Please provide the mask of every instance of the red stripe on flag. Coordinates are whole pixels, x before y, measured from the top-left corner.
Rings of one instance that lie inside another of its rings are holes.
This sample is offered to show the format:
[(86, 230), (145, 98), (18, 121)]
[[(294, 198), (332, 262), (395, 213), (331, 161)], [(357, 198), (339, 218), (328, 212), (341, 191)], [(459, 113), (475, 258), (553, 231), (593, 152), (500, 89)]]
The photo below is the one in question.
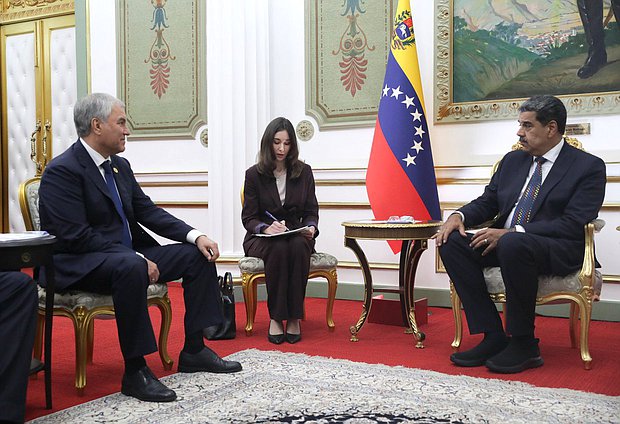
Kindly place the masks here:
[[(377, 120), (366, 178), (366, 188), (375, 219), (384, 220), (393, 215), (409, 215), (418, 220), (426, 220), (431, 219), (430, 215), (422, 200), (387, 143), (379, 121)], [(389, 245), (394, 253), (400, 252), (401, 242), (392, 240)]]

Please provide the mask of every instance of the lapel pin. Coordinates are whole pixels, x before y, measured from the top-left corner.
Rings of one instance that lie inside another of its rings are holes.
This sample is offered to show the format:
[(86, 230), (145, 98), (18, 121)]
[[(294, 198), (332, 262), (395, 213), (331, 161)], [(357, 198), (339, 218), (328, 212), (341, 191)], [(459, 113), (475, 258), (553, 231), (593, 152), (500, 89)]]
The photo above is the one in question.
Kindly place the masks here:
[(114, 166), (113, 171), (118, 174), (119, 172), (117, 168), (115, 167)]

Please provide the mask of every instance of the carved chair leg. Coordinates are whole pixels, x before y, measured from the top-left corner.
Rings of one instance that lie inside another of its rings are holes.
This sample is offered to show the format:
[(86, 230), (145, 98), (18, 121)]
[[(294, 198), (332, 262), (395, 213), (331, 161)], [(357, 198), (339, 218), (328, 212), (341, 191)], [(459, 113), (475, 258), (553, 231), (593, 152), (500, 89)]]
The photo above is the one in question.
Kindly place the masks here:
[(451, 345), (454, 351), (459, 349), (462, 339), (462, 334), (463, 330), (462, 325), (462, 321), (461, 304), (460, 299), (451, 281), (450, 283), (450, 289), (451, 305), (452, 309), (455, 328), (455, 332), (454, 339)]
[(246, 336), (250, 336), (252, 333), (256, 307), (256, 300), (255, 296), (256, 290), (254, 276), (244, 273), (242, 275), (242, 289), (244, 298), (244, 302), (246, 311), (246, 324), (245, 328)]
[(589, 327), (591, 319), (592, 305), (591, 301), (589, 299), (583, 301), (581, 305), (578, 306), (580, 313), (580, 348), (581, 358), (584, 364), (584, 368), (587, 370), (591, 369), (592, 358), (589, 352)]
[(337, 270), (333, 270), (329, 272), (327, 277), (328, 287), (328, 300), (326, 312), (326, 318), (328, 329), (333, 332), (335, 325), (333, 318), (333, 308), (336, 295), (337, 287)]
[(84, 307), (78, 307), (74, 312), (71, 317), (74, 324), (76, 351), (76, 361), (75, 386), (79, 396), (83, 395), (84, 388), (86, 385), (86, 370), (88, 335), (88, 329), (92, 322), (93, 317)]
[(162, 298), (154, 298), (149, 300), (149, 305), (155, 305), (159, 310), (161, 314), (161, 322), (159, 336), (159, 355), (165, 370), (172, 370), (173, 362), (168, 352), (167, 344), (172, 318), (171, 303), (168, 295), (167, 294)]

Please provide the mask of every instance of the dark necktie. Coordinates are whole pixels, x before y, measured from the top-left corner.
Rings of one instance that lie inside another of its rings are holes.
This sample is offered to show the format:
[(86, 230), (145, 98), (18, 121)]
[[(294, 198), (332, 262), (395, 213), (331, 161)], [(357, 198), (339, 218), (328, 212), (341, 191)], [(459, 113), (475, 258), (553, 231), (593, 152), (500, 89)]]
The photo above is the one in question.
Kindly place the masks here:
[(110, 161), (107, 160), (102, 163), (102, 166), (104, 170), (104, 175), (107, 186), (116, 209), (121, 218), (123, 225), (122, 244), (130, 248), (132, 247), (132, 242), (129, 230), (128, 222), (122, 206), (122, 203), (118, 193), (114, 178), (112, 172)]
[(535, 157), (536, 167), (516, 207), (511, 223), (511, 227), (515, 227), (515, 225), (521, 225), (529, 222), (534, 202), (540, 190), (542, 183), (542, 164), (547, 160), (543, 157)]

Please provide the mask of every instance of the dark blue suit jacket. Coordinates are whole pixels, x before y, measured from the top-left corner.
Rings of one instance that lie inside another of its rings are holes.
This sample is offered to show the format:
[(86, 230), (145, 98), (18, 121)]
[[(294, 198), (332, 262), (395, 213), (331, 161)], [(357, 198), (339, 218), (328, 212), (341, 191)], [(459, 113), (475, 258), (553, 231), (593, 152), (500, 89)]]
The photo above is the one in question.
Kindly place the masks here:
[[(555, 274), (565, 275), (580, 268), (583, 260), (584, 248), (584, 225), (597, 217), (604, 198), (606, 179), (606, 170), (604, 162), (599, 158), (569, 145), (565, 143), (544, 182), (534, 204), (530, 222), (522, 225), (527, 233), (542, 236), (541, 241), (545, 243), (552, 253), (551, 268)], [(487, 187), (481, 196), (458, 210), (464, 214), (466, 226), (475, 226), (497, 217), (492, 227), (503, 228), (507, 217), (517, 202), (532, 162), (532, 156), (526, 152), (518, 150), (505, 155)]]
[[(132, 251), (121, 244), (122, 232), (122, 221), (115, 207), (102, 175), (79, 140), (50, 162), (42, 177), (39, 192), (41, 228), (56, 236), (58, 240), (54, 257), (57, 289), (62, 289), (81, 280), (101, 263), (109, 252)], [(168, 239), (184, 242), (191, 227), (154, 204), (138, 185), (128, 161), (114, 154), (111, 158), (113, 168), (117, 170), (114, 175), (125, 213), (130, 225), (134, 250), (139, 251), (141, 247), (157, 246), (156, 242), (139, 224)]]

